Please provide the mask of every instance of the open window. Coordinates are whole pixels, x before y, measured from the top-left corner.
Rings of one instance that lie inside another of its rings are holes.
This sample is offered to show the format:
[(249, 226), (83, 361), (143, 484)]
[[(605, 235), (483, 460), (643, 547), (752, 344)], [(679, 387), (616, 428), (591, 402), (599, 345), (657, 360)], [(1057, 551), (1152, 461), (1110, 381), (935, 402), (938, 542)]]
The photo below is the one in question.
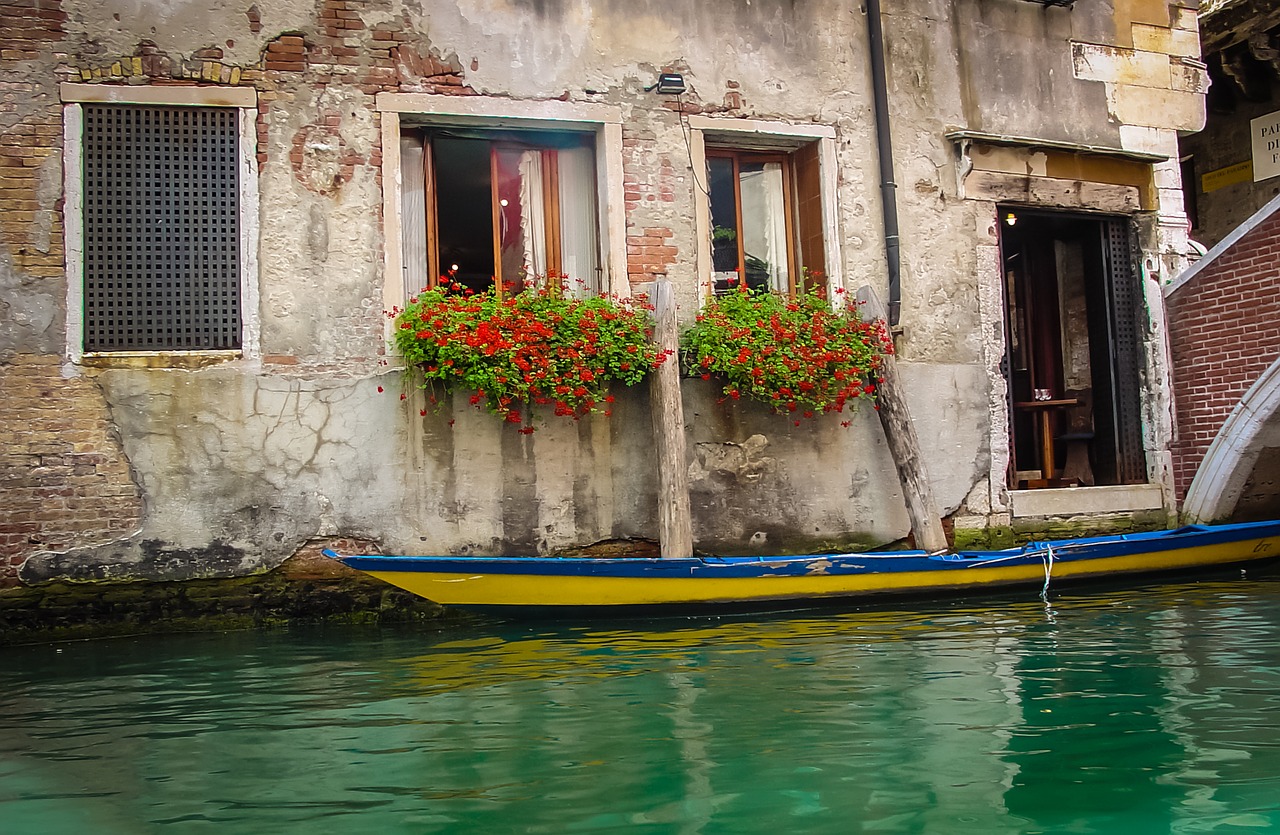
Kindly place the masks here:
[(1007, 320), (1007, 370), (1012, 420), (1009, 486), (1013, 488), (1138, 484), (1147, 480), (1140, 411), (1142, 293), (1133, 257), (1131, 227), (1128, 218), (1035, 211), (1006, 205), (999, 209)]
[(721, 293), (743, 284), (753, 289), (766, 289), (790, 295), (803, 285), (805, 271), (822, 272), (825, 260), (821, 230), (821, 201), (817, 191), (817, 143), (810, 143), (794, 153), (764, 153), (713, 147), (707, 149), (707, 175), (710, 210), (714, 292)]
[(703, 242), (699, 270), (704, 286), (714, 293), (725, 293), (740, 285), (787, 294), (800, 292), (808, 279), (824, 289), (839, 282), (839, 265), (834, 222), (835, 166), (834, 130), (826, 126), (689, 116), (691, 151), (697, 175), (698, 233)]
[(594, 134), (574, 131), (495, 131), (426, 127), (401, 131), (403, 244), (407, 287), (431, 287), (445, 276), (477, 292), (496, 285), (501, 293), (519, 292), (529, 283), (552, 275), (564, 278), (567, 287), (580, 294), (595, 294), (602, 290)]

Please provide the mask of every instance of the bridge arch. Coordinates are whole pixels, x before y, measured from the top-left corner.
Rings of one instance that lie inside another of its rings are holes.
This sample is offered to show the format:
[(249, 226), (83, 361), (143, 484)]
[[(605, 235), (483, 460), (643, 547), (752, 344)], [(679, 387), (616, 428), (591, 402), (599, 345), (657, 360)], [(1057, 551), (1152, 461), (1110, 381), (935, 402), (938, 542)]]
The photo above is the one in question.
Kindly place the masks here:
[(1183, 506), (1184, 515), (1189, 522), (1210, 522), (1226, 520), (1232, 515), (1260, 456), (1269, 447), (1280, 447), (1280, 357), (1263, 372), (1247, 391), (1225, 420), (1206, 452), (1187, 491)]

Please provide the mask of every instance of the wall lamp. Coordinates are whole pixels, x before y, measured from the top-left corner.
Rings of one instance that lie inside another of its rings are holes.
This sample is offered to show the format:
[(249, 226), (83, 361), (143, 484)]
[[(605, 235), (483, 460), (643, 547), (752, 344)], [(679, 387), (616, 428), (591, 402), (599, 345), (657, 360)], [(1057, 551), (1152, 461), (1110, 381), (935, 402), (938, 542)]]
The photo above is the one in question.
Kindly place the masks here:
[(665, 95), (679, 95), (686, 92), (686, 87), (684, 79), (682, 75), (677, 73), (661, 73), (654, 84), (645, 88), (645, 92), (652, 92), (656, 90), (657, 93)]

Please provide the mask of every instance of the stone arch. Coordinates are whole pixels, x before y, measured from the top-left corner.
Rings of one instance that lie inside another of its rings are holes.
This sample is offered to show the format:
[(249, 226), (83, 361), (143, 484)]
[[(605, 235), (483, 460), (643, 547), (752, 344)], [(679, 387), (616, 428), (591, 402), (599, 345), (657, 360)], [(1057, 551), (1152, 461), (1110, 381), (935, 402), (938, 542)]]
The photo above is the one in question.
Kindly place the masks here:
[(1267, 447), (1280, 445), (1280, 359), (1276, 359), (1248, 390), (1224, 422), (1207, 451), (1188, 490), (1183, 506), (1184, 516), (1188, 522), (1209, 522), (1225, 520), (1233, 513), (1260, 454)]

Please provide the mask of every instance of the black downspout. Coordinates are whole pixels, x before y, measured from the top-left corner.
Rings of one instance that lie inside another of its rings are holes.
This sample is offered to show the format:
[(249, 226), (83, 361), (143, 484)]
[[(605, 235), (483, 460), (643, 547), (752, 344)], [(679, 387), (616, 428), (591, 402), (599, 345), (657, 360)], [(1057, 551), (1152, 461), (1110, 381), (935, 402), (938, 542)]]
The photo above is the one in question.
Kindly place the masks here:
[(880, 172), (880, 183), (888, 278), (888, 322), (891, 329), (899, 324), (901, 300), (900, 265), (900, 243), (889, 117), (883, 38), (879, 0), (866, 0), (866, 8), (876, 131), (876, 141)]

